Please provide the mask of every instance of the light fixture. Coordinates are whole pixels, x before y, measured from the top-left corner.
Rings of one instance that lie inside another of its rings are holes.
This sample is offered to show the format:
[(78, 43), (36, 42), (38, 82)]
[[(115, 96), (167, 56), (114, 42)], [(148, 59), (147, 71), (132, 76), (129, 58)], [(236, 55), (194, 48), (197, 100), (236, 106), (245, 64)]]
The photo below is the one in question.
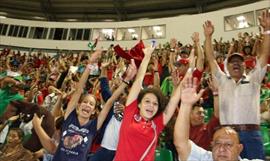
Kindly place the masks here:
[(160, 31), (161, 29), (161, 27), (159, 26), (153, 26), (153, 30), (156, 31)]
[(102, 29), (102, 33), (107, 34), (111, 34), (115, 31), (112, 29)]
[(130, 28), (129, 30), (128, 28), (128, 32), (133, 33), (135, 32), (135, 29)]
[(40, 20), (45, 20), (47, 18), (43, 17), (35, 16), (32, 18)]
[(132, 34), (133, 39), (134, 38), (138, 38), (138, 34)]
[(5, 16), (0, 16), (0, 19), (4, 19), (8, 17)]
[(66, 19), (66, 21), (72, 22), (77, 21), (79, 20), (75, 19)]
[(243, 22), (239, 22), (238, 27), (239, 28), (245, 28), (250, 26), (248, 24), (247, 21), (241, 21)]
[(239, 21), (244, 21), (246, 18), (242, 15), (235, 18)]
[(112, 19), (105, 19), (102, 21), (107, 22), (112, 22), (116, 20)]
[(156, 35), (160, 37), (161, 36), (164, 34), (161, 32), (157, 32)]

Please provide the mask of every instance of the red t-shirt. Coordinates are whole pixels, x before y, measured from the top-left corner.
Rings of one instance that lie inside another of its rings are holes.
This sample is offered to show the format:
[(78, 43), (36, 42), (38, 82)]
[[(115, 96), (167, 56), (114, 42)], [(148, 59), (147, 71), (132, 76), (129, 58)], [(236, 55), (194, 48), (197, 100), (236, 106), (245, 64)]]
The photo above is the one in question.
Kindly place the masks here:
[(209, 122), (208, 124), (204, 124), (197, 126), (190, 126), (190, 134), (189, 138), (196, 144), (201, 147), (207, 150), (210, 150), (210, 147), (213, 135), (215, 131), (215, 128), (219, 126), (220, 125), (219, 120), (219, 119), (214, 116), (213, 116)]
[[(145, 121), (142, 117), (139, 121), (135, 120), (135, 116), (140, 116), (139, 113), (137, 100), (133, 102), (125, 108), (124, 115), (122, 123), (120, 130), (119, 141), (114, 161), (139, 161), (143, 154), (154, 139), (154, 130), (151, 125), (152, 125), (152, 121)], [(153, 122), (155, 123), (157, 136), (155, 141), (148, 153), (144, 159), (144, 161), (153, 161), (154, 159), (156, 146), (157, 144), (159, 134), (160, 134), (164, 127), (163, 120), (163, 113), (162, 113), (153, 118)]]

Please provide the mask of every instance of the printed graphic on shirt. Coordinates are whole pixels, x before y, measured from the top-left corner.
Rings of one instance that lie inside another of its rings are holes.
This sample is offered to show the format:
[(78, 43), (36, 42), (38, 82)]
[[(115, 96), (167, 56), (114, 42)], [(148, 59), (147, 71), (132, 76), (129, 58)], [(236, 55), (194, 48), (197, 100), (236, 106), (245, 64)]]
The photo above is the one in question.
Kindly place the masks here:
[(78, 135), (73, 135), (75, 136), (68, 136), (64, 137), (64, 147), (68, 149), (71, 149), (76, 147), (81, 144), (83, 139), (82, 136)]
[(80, 128), (73, 124), (71, 124), (68, 126), (68, 130), (65, 130), (62, 135), (62, 139), (64, 147), (65, 148), (61, 148), (61, 150), (67, 152), (65, 153), (70, 153), (76, 155), (80, 154), (78, 153), (79, 149), (80, 149), (87, 146), (89, 140), (87, 136), (89, 134), (89, 130), (85, 128)]

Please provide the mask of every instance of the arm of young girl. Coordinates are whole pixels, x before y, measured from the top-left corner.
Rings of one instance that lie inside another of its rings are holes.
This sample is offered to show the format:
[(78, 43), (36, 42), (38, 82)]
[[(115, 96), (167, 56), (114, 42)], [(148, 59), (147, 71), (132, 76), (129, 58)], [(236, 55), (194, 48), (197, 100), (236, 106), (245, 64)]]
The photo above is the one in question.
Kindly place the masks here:
[(80, 97), (83, 91), (83, 89), (90, 73), (90, 65), (96, 62), (101, 55), (101, 50), (97, 50), (92, 54), (90, 58), (89, 63), (85, 69), (79, 81), (79, 82), (76, 87), (76, 91), (73, 94), (69, 103), (68, 102), (67, 110), (66, 110), (64, 118), (66, 119), (69, 115), (74, 109), (77, 104), (78, 104)]

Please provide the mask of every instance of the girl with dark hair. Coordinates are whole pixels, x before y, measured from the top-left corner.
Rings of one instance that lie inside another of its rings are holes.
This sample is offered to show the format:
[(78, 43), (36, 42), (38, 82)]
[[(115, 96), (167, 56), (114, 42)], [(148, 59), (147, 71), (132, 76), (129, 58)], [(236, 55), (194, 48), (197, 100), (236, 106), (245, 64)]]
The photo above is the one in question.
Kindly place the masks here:
[(144, 57), (140, 66), (135, 80), (129, 92), (128, 97), (126, 103), (126, 107), (124, 111), (124, 115), (122, 123), (120, 130), (119, 142), (114, 161), (124, 161), (134, 160), (139, 161), (143, 160), (152, 161), (154, 160), (154, 155), (157, 143), (158, 137), (164, 127), (169, 121), (174, 113), (179, 101), (180, 97), (180, 83), (174, 91), (166, 107), (165, 98), (162, 94), (160, 90), (154, 87), (141, 90), (143, 81), (147, 68), (149, 62), (154, 49), (153, 47), (148, 47), (143, 50), (144, 53)]

